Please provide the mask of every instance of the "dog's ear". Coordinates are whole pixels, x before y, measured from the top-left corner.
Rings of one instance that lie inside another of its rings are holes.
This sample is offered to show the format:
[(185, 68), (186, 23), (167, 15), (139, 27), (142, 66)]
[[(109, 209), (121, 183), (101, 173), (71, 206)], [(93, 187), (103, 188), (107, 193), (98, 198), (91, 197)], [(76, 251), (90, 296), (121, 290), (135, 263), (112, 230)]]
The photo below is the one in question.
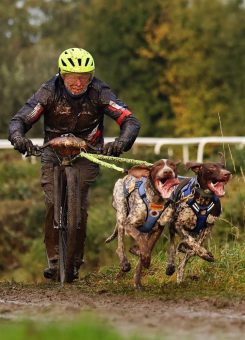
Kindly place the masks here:
[(190, 168), (193, 172), (198, 173), (202, 167), (203, 164), (202, 163), (194, 162), (187, 162), (185, 165), (188, 171)]
[(181, 162), (181, 160), (176, 160), (178, 161), (174, 161), (175, 165), (178, 166)]
[(128, 170), (128, 175), (134, 176), (134, 177), (138, 178), (145, 177), (149, 177), (151, 168), (151, 166), (147, 166), (142, 164), (143, 165), (138, 165), (134, 166)]

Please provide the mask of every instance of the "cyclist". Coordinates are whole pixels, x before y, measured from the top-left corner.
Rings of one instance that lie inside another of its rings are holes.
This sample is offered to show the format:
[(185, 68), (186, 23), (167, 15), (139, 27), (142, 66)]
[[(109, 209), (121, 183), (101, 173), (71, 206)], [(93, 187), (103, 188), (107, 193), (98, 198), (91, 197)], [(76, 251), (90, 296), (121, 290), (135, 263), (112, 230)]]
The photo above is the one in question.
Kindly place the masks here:
[[(12, 118), (9, 125), (9, 139), (16, 150), (23, 154), (31, 155), (33, 150), (33, 144), (25, 135), (37, 121), (43, 116), (44, 122), (44, 143), (61, 135), (71, 133), (75, 136), (83, 139), (98, 148), (103, 145), (103, 125), (104, 115), (111, 117), (120, 127), (119, 137), (112, 142), (104, 145), (103, 154), (117, 156), (131, 148), (138, 134), (140, 127), (139, 121), (122, 101), (117, 98), (108, 85), (94, 76), (95, 64), (92, 55), (86, 50), (79, 48), (69, 48), (61, 53), (58, 60), (59, 73), (46, 82), (30, 97), (26, 103)], [(51, 279), (56, 277), (58, 266), (58, 230), (53, 228), (54, 208), (54, 188), (53, 175), (54, 167), (59, 164), (60, 156), (49, 146), (44, 149), (41, 159), (41, 185), (44, 191), (45, 197), (46, 213), (44, 231), (44, 239), (48, 261), (48, 266), (44, 271), (44, 277)], [(86, 235), (87, 213), (87, 201), (89, 185), (94, 182), (99, 172), (99, 166), (81, 157), (74, 165), (81, 168), (82, 176), (80, 185), (82, 197), (82, 215), (80, 233), (77, 239), (74, 278), (78, 277), (79, 269), (83, 261), (84, 244)]]

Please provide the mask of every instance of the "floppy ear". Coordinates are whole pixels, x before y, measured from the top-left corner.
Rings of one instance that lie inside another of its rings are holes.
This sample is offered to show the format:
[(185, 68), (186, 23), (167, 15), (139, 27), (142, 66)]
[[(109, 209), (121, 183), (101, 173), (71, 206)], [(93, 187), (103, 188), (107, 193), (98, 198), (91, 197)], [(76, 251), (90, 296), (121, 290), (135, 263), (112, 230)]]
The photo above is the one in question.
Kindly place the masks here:
[(178, 160), (174, 162), (177, 167), (181, 162), (182, 161)]
[(138, 165), (134, 166), (128, 170), (128, 175), (134, 176), (134, 177), (138, 178), (145, 177), (149, 177), (151, 168), (151, 166), (147, 166), (142, 164), (143, 165)]
[(201, 169), (203, 164), (202, 163), (194, 162), (187, 162), (185, 165), (188, 170), (191, 169), (193, 172), (198, 173), (200, 169)]

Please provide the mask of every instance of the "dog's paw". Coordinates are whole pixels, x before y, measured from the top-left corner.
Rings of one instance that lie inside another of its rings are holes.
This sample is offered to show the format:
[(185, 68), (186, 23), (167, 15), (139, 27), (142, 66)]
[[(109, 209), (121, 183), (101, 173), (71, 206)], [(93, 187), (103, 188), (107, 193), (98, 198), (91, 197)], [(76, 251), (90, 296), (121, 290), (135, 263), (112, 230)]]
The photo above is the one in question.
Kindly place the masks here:
[(131, 269), (131, 264), (128, 262), (126, 262), (122, 264), (121, 269), (123, 272), (129, 272)]
[(212, 253), (208, 251), (206, 257), (205, 255), (205, 260), (207, 260), (209, 262), (214, 262), (215, 261), (214, 257)]
[(166, 272), (165, 270), (166, 275), (170, 276), (174, 274), (175, 270), (175, 265), (171, 264), (169, 264), (168, 266), (167, 264)]

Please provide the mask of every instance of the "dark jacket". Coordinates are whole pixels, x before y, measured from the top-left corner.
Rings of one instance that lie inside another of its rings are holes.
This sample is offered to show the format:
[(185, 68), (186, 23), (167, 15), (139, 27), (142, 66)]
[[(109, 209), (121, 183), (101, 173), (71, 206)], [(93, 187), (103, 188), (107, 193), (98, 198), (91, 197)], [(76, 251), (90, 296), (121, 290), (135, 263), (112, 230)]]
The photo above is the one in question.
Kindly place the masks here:
[(15, 136), (24, 136), (39, 119), (42, 115), (44, 118), (44, 142), (63, 134), (71, 133), (78, 137), (82, 138), (95, 146), (99, 145), (103, 145), (103, 122), (105, 114), (115, 120), (120, 126), (120, 133), (118, 140), (126, 141), (126, 145), (123, 151), (128, 151), (133, 144), (138, 134), (140, 128), (140, 124), (133, 114), (128, 109), (126, 105), (121, 101), (117, 97), (105, 83), (94, 77), (86, 92), (80, 97), (73, 97), (68, 94), (64, 86), (62, 78), (57, 75), (45, 83), (40, 88), (15, 115), (10, 121), (9, 130), (9, 139), (12, 143)]

